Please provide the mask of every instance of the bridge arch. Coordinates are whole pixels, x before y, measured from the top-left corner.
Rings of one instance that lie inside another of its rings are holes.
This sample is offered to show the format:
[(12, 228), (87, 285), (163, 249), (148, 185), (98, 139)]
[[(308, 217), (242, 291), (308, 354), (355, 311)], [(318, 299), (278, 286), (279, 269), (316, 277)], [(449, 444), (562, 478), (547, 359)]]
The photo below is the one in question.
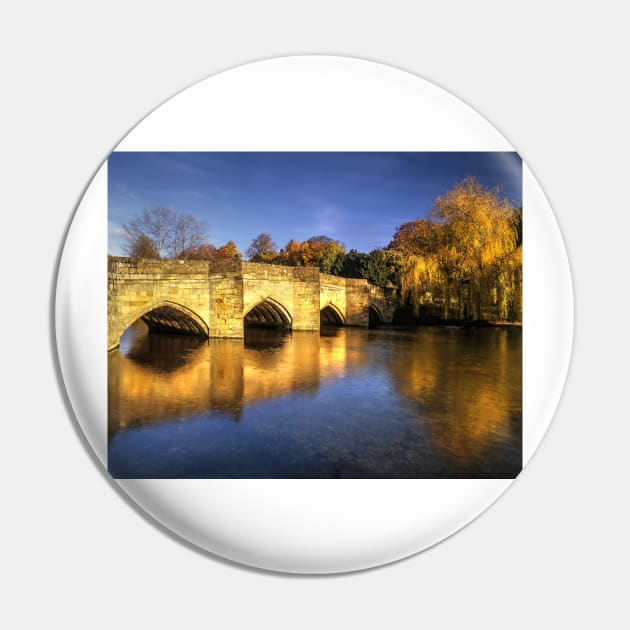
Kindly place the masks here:
[(369, 323), (369, 327), (373, 327), (378, 326), (384, 323), (384, 318), (382, 313), (378, 307), (374, 304), (370, 304), (368, 309)]
[(286, 307), (276, 300), (270, 297), (266, 297), (256, 303), (244, 312), (244, 322), (245, 326), (274, 328), (280, 328), (291, 329), (292, 325), (292, 316)]
[(347, 323), (341, 310), (337, 306), (332, 303), (329, 303), (320, 310), (320, 321), (321, 325), (338, 326), (343, 326)]
[(119, 342), (122, 335), (130, 326), (140, 319), (148, 326), (150, 333), (165, 334), (178, 334), (189, 335), (207, 338), (209, 334), (209, 327), (197, 313), (185, 306), (171, 301), (162, 301), (154, 303), (147, 304), (125, 320), (121, 325), (117, 341)]

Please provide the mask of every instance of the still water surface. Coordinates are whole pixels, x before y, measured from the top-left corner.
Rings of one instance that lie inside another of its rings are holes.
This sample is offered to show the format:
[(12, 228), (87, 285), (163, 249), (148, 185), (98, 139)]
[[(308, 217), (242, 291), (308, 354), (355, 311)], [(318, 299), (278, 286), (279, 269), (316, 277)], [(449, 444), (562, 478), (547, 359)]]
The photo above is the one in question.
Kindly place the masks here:
[(287, 333), (258, 329), (248, 330), (246, 340), (202, 340), (181, 336), (149, 335), (141, 321), (125, 332), (120, 348), (109, 354), (109, 471), (116, 478), (303, 477), (419, 477), (473, 477), (512, 478), (521, 470), (521, 329), (492, 328), (474, 329), (429, 327), (410, 330), (333, 328), (317, 333)]

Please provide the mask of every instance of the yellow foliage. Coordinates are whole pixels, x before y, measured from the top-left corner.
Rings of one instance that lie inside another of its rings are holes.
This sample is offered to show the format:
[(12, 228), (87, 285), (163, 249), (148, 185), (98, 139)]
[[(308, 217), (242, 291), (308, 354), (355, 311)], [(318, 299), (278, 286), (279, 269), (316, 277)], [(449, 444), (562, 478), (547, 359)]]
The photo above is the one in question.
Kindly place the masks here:
[(483, 187), (475, 178), (469, 177), (442, 196), (437, 198), (429, 219), (410, 222), (400, 227), (390, 245), (399, 255), (400, 283), (404, 299), (410, 298), (416, 315), (422, 304), (429, 303), (442, 306), (442, 313), (445, 318), (454, 317), (460, 319), (509, 319), (513, 321), (521, 319), (522, 249), (519, 242), (520, 213), (507, 200), (500, 197), (500, 190)]

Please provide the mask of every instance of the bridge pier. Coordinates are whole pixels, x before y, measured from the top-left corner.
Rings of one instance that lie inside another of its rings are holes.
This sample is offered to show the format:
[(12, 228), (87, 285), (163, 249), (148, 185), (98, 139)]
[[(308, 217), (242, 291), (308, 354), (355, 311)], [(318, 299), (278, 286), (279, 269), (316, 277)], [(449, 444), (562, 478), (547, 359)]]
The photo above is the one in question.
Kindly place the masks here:
[(324, 274), (314, 267), (292, 267), (244, 262), (237, 260), (221, 262), (131, 259), (119, 257), (108, 257), (108, 350), (117, 347), (124, 330), (141, 318), (155, 331), (175, 331), (186, 334), (224, 338), (243, 338), (246, 319), (282, 326), (297, 331), (319, 331), (322, 310), (328, 306), (337, 314), (343, 325), (368, 327), (369, 311), (372, 306), (384, 321), (391, 321), (396, 301), (384, 289), (370, 285), (363, 279), (350, 279)]

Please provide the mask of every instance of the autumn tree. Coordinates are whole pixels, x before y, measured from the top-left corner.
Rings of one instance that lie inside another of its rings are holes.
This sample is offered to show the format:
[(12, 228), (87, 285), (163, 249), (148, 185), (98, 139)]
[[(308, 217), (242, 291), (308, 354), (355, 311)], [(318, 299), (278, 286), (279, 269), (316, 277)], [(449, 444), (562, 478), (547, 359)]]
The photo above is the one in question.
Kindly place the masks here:
[(217, 248), (213, 245), (209, 243), (203, 243), (200, 245), (190, 249), (185, 252), (183, 258), (190, 260), (200, 260), (213, 261), (217, 259)]
[(301, 242), (291, 239), (279, 253), (277, 257), (273, 260), (274, 264), (293, 266), (298, 266), (300, 260)]
[[(424, 303), (445, 299), (443, 295), (446, 282), (446, 276), (440, 264), (440, 256), (443, 245), (442, 231), (439, 225), (435, 223), (430, 219), (419, 219), (405, 223), (399, 227), (388, 247), (388, 252), (395, 262), (397, 284), (400, 288), (404, 301), (409, 301), (412, 305), (414, 313), (418, 314), (419, 309)], [(444, 313), (445, 318), (449, 315)]]
[(519, 230), (520, 214), (507, 200), (501, 197), (499, 188), (486, 188), (473, 177), (469, 177), (438, 198), (428, 219), (409, 222), (400, 226), (388, 248), (399, 257), (399, 281), (404, 298), (410, 301), (416, 313), (423, 304), (441, 305), (443, 317), (474, 320), (489, 318), (498, 319), (520, 319), (521, 259)]
[(275, 264), (294, 266), (318, 267), (323, 273), (334, 274), (339, 274), (341, 270), (345, 253), (345, 244), (326, 236), (314, 236), (302, 242), (291, 239), (272, 261)]
[(410, 253), (421, 253), (427, 255), (432, 253), (436, 253), (441, 246), (442, 242), (439, 226), (430, 219), (419, 219), (402, 224), (398, 229), (388, 249)]
[(318, 266), (321, 272), (338, 276), (342, 268), (344, 257), (345, 259), (345, 245), (338, 241), (331, 239), (327, 241), (319, 241), (319, 244), (324, 246), (318, 258)]
[(246, 255), (249, 261), (256, 262), (271, 262), (278, 254), (278, 249), (270, 234), (266, 233), (262, 233), (253, 239), (250, 245), (246, 251)]
[(225, 244), (219, 247), (216, 251), (216, 260), (228, 260), (241, 259), (242, 255), (239, 251), (234, 241), (230, 240)]
[(492, 307), (500, 306), (496, 315), (502, 317), (507, 314), (501, 305), (505, 300), (503, 294), (513, 291), (516, 287), (507, 286), (502, 273), (502, 268), (508, 257), (512, 255), (517, 247), (517, 212), (507, 199), (500, 198), (500, 189), (483, 187), (475, 178), (469, 177), (436, 200), (432, 218), (442, 226), (447, 247), (442, 249), (443, 265), (447, 267), (450, 277), (458, 281), (458, 301), (465, 305), (464, 319), (481, 319), (488, 315)]
[(187, 251), (191, 251), (205, 242), (206, 236), (206, 229), (204, 223), (193, 214), (182, 214), (168, 207), (157, 207), (152, 209), (145, 209), (134, 217), (127, 224), (123, 225), (123, 236), (125, 240), (125, 251), (129, 256), (142, 257), (149, 254), (155, 258), (182, 258)]

